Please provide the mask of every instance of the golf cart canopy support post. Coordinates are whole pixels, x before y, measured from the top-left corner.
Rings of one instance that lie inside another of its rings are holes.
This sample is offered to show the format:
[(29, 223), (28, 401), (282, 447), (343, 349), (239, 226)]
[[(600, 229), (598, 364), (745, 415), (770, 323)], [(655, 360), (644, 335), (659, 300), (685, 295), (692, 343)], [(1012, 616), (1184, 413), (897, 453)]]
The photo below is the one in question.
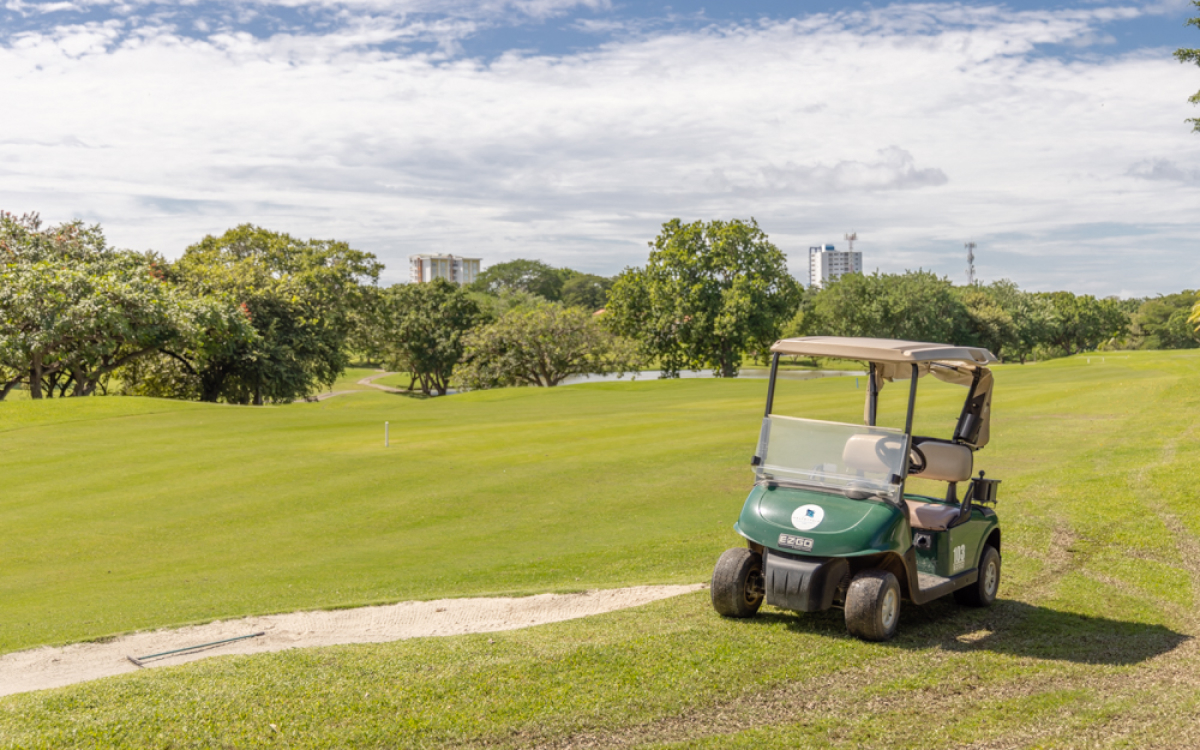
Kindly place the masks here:
[(769, 417), (772, 411), (776, 379), (780, 354), (774, 353), (772, 356), (768, 387), (767, 399), (764, 417)]
[(868, 401), (867, 425), (872, 427), (876, 426), (878, 402), (878, 394), (879, 392), (876, 381), (876, 367), (873, 362), (869, 364)]

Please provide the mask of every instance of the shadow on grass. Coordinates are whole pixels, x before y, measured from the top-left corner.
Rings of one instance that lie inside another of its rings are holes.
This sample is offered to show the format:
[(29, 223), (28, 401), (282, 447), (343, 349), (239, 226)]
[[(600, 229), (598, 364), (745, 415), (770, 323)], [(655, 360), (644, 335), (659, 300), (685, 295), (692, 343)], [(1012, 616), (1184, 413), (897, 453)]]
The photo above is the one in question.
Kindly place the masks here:
[[(1113, 666), (1132, 665), (1169, 652), (1191, 638), (1164, 626), (1076, 614), (1010, 600), (998, 600), (988, 609), (964, 608), (947, 599), (920, 606), (907, 604), (902, 610), (899, 633), (895, 639), (883, 646), (918, 650), (937, 646), (946, 651), (959, 652), (987, 651), (1005, 655)], [(848, 638), (842, 611), (834, 609), (825, 612), (805, 614), (766, 609), (754, 619), (767, 623), (782, 623), (794, 631)]]

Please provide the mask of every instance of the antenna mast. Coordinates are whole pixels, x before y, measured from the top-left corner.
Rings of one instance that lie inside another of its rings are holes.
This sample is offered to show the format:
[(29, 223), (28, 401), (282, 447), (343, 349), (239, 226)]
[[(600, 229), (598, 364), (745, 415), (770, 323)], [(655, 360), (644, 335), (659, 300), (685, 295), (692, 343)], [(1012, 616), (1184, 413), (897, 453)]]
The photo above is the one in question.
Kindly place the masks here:
[(975, 261), (974, 249), (978, 246), (973, 242), (968, 242), (963, 245), (968, 251), (968, 266), (967, 271), (968, 281), (968, 285), (973, 285), (975, 282), (975, 274), (974, 259)]
[(851, 253), (853, 250), (853, 244), (857, 239), (856, 231), (852, 231), (844, 235), (844, 239), (848, 242), (848, 249)]

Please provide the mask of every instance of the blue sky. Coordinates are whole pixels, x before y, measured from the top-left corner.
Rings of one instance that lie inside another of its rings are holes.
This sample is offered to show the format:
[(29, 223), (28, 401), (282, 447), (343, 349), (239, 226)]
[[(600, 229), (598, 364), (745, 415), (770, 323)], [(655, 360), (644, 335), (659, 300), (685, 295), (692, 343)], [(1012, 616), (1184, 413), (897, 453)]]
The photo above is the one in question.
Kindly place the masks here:
[(0, 87), (8, 112), (0, 121), (0, 209), (39, 212), (50, 222), (78, 217), (101, 223), (114, 244), (176, 255), (203, 236), (246, 221), (303, 236), (345, 239), (388, 263), (388, 281), (402, 281), (409, 252), (453, 252), (495, 262), (525, 256), (608, 275), (645, 261), (648, 242), (664, 221), (754, 216), (803, 276), (808, 246), (835, 241), (855, 229), (867, 269), (927, 268), (963, 281), (966, 241), (976, 242), (976, 267), (983, 280), (1010, 277), (1027, 288), (1141, 296), (1200, 286), (1200, 139), (1183, 120), (1198, 115), (1186, 98), (1200, 87), (1200, 71), (1170, 58), (1176, 46), (1200, 43), (1200, 31), (1183, 27), (1192, 6), (1181, 2), (947, 3), (621, 2), (598, 0), (156, 2), (129, 0), (0, 3)]

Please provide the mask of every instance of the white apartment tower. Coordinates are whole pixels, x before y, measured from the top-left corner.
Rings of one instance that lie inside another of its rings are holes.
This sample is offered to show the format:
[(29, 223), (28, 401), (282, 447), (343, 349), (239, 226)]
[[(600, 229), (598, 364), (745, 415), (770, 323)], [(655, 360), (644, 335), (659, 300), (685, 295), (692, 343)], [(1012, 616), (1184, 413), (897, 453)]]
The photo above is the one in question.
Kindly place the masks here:
[(415, 283), (425, 283), (437, 278), (442, 278), (462, 286), (473, 283), (479, 275), (481, 259), (437, 254), (419, 254), (410, 256), (410, 282)]
[(847, 273), (862, 273), (862, 253), (857, 251), (836, 251), (833, 244), (809, 247), (810, 279), (810, 285), (816, 288), (823, 288), (825, 283), (830, 282)]

